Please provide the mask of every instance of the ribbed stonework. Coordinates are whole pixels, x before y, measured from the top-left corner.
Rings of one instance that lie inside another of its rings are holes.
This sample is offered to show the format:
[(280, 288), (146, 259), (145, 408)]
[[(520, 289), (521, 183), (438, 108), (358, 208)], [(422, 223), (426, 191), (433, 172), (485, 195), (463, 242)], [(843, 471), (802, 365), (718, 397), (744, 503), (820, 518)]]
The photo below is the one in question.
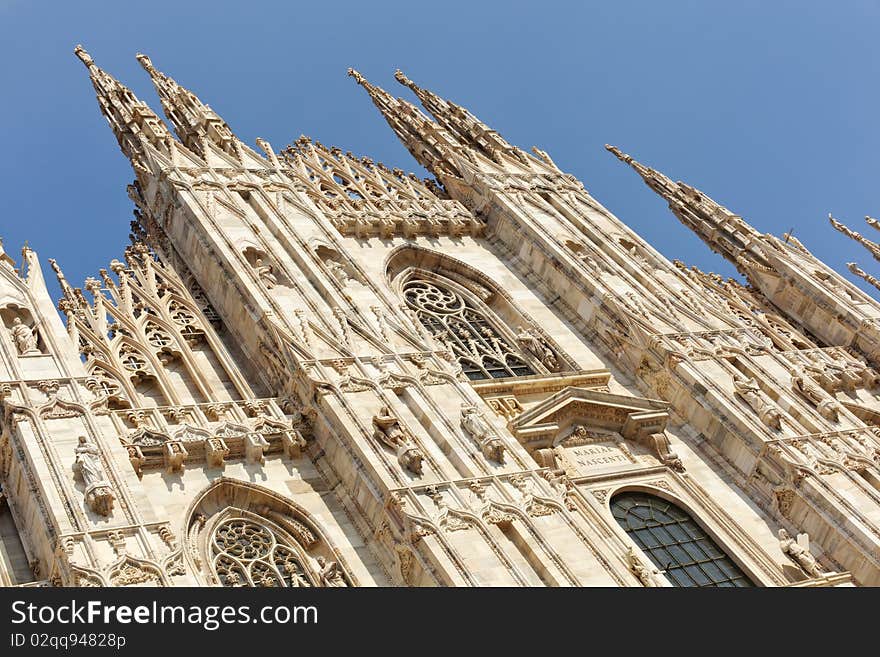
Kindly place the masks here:
[[(0, 249), (0, 485), (0, 585), (190, 586), (828, 586), (880, 584), (880, 304), (819, 260), (795, 237), (763, 234), (704, 194), (608, 147), (666, 201), (677, 218), (738, 268), (746, 285), (667, 260), (600, 204), (544, 151), (516, 148), (467, 110), (395, 72), (425, 111), (348, 70), (430, 178), (420, 178), (304, 137), (278, 151), (262, 139), (250, 148), (211, 107), (138, 54), (160, 97), (164, 120), (77, 46), (113, 135), (134, 169), (131, 246), (79, 288), (65, 279), (60, 263), (48, 260), (63, 289), (55, 310), (34, 251), (24, 248), (20, 264)], [(880, 256), (880, 245), (831, 218), (833, 227)], [(853, 262), (849, 271), (876, 287), (880, 281)]]

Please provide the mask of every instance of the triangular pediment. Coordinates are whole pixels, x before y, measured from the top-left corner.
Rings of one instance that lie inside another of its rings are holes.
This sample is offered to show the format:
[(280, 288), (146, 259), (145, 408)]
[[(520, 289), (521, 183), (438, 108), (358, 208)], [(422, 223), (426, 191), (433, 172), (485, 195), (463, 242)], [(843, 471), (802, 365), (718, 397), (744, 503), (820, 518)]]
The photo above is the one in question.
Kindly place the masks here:
[(625, 438), (637, 438), (650, 433), (662, 432), (667, 422), (669, 405), (664, 401), (629, 396), (576, 387), (567, 387), (525, 412), (510, 424), (510, 429), (521, 441), (532, 444), (545, 441), (549, 444), (569, 427), (577, 425), (618, 432)]

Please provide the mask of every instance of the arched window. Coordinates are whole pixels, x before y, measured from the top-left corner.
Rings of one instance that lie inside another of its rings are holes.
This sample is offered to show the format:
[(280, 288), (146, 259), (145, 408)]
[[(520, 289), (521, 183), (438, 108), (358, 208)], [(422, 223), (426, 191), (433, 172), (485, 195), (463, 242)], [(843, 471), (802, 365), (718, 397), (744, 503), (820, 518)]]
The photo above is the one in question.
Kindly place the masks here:
[(649, 494), (637, 492), (625, 492), (611, 499), (611, 511), (616, 520), (641, 549), (675, 586), (690, 587), (724, 586), (729, 587), (748, 587), (754, 585), (743, 572), (686, 512), (670, 502)]
[(450, 287), (435, 281), (411, 279), (403, 287), (403, 295), (407, 304), (416, 314), (421, 323), (435, 336), (448, 346), (458, 359), (466, 376), (471, 380), (525, 376), (536, 373), (527, 363), (522, 353), (505, 338), (496, 325), (475, 303)]
[(227, 587), (244, 586), (279, 587), (308, 587), (317, 585), (315, 574), (305, 565), (298, 545), (295, 540), (269, 526), (249, 518), (232, 516), (219, 522), (210, 537), (209, 550), (215, 571), (222, 585)]

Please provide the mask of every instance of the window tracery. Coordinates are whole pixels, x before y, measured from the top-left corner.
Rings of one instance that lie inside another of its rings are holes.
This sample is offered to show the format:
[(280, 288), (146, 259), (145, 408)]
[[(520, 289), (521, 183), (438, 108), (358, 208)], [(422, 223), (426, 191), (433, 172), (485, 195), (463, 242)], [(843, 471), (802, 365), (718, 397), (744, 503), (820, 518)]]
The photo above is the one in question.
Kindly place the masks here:
[(214, 568), (222, 586), (230, 587), (249, 586), (274, 587), (308, 587), (316, 585), (314, 573), (305, 564), (305, 559), (301, 556), (293, 539), (265, 525), (245, 517), (231, 517), (221, 521), (211, 535), (209, 548)]
[(403, 295), (407, 306), (413, 310), (421, 323), (456, 356), (465, 375), (471, 380), (527, 376), (536, 373), (514, 341), (507, 338), (498, 326), (498, 322), (472, 300), (451, 287), (440, 282), (416, 278), (406, 282), (403, 287)]

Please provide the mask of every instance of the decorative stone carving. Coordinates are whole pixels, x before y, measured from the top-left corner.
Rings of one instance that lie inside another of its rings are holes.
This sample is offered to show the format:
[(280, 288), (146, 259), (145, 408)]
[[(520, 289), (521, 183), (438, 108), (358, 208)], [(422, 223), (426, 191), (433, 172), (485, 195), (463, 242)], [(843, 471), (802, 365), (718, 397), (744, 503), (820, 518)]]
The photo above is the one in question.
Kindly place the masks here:
[(230, 451), (227, 445), (223, 439), (218, 437), (215, 437), (205, 440), (205, 449), (206, 459), (209, 466), (222, 468), (225, 464), (225, 458), (229, 455)]
[(780, 549), (796, 563), (805, 573), (811, 577), (821, 577), (825, 574), (812, 554), (809, 549), (809, 536), (805, 533), (798, 534), (797, 540), (791, 538), (787, 531), (781, 527), (778, 532)]
[(19, 355), (25, 356), (36, 355), (41, 353), (37, 345), (38, 340), (36, 327), (32, 328), (23, 323), (20, 317), (14, 317), (10, 331), (12, 337)]
[(486, 400), (490, 407), (499, 415), (508, 420), (515, 420), (524, 410), (516, 397), (510, 396), (487, 398)]
[(733, 386), (735, 391), (756, 413), (761, 421), (766, 425), (777, 430), (781, 430), (781, 414), (769, 398), (757, 385), (754, 379), (735, 375), (733, 379)]
[(648, 438), (642, 440), (650, 444), (657, 455), (661, 462), (674, 470), (678, 472), (684, 472), (685, 470), (683, 463), (676, 453), (671, 451), (671, 444), (668, 438), (664, 432), (652, 433)]
[(256, 433), (249, 433), (244, 440), (246, 461), (250, 463), (256, 463), (265, 464), (265, 454), (270, 446), (269, 442), (260, 434)]
[(290, 459), (296, 459), (300, 457), (304, 448), (306, 447), (306, 441), (300, 432), (296, 430), (282, 432), (281, 438), (285, 456)]
[(645, 587), (656, 587), (657, 583), (656, 578), (660, 576), (659, 571), (655, 568), (651, 568), (647, 567), (638, 555), (633, 547), (629, 547), (626, 554), (628, 566), (630, 570), (639, 580)]
[(318, 556), (317, 561), (319, 569), (318, 575), (322, 586), (327, 587), (348, 587), (341, 570), (336, 561), (331, 561), (326, 559), (322, 556)]
[(128, 453), (130, 462), (136, 474), (137, 474), (140, 479), (143, 475), (142, 468), (146, 460), (140, 447), (136, 445), (126, 445), (126, 449)]
[(544, 503), (537, 499), (534, 493), (535, 487), (535, 483), (529, 475), (522, 474), (511, 476), (509, 480), (512, 485), (520, 491), (522, 508), (531, 516), (536, 517), (550, 515), (556, 512), (556, 509)]
[(803, 367), (795, 366), (790, 370), (792, 387), (813, 405), (821, 416), (833, 422), (838, 422), (838, 412), (840, 408), (840, 404), (820, 387), (805, 372)]
[(92, 510), (100, 515), (109, 516), (112, 512), (114, 497), (110, 483), (106, 477), (101, 462), (100, 450), (96, 444), (92, 442), (85, 436), (80, 436), (75, 451), (76, 456), (73, 467), (75, 475), (85, 484), (85, 501)]
[(277, 277), (274, 275), (272, 266), (264, 263), (261, 258), (256, 258), (254, 265), (254, 269), (259, 279), (265, 286), (268, 289), (275, 287), (278, 283)]
[(542, 337), (533, 329), (526, 329), (522, 326), (518, 326), (517, 331), (517, 340), (524, 350), (530, 353), (546, 367), (552, 372), (557, 370), (559, 366), (558, 361), (553, 351)]
[(472, 404), (464, 403), (461, 407), (461, 425), (468, 434), (478, 445), (486, 458), (503, 464), (505, 447), (503, 442), (483, 416), (476, 406)]
[(401, 425), (397, 417), (392, 414), (388, 406), (383, 406), (377, 414), (373, 416), (372, 421), (374, 428), (374, 437), (396, 452), (398, 463), (407, 470), (419, 476), (422, 472), (422, 464), (423, 456), (421, 452)]
[(343, 264), (334, 259), (326, 259), (325, 264), (332, 277), (338, 282), (341, 287), (345, 287), (349, 284), (350, 277)]
[(166, 470), (169, 474), (176, 472), (182, 473), (184, 469), (184, 463), (189, 453), (184, 446), (183, 441), (175, 440), (164, 443), (163, 453), (164, 463)]

